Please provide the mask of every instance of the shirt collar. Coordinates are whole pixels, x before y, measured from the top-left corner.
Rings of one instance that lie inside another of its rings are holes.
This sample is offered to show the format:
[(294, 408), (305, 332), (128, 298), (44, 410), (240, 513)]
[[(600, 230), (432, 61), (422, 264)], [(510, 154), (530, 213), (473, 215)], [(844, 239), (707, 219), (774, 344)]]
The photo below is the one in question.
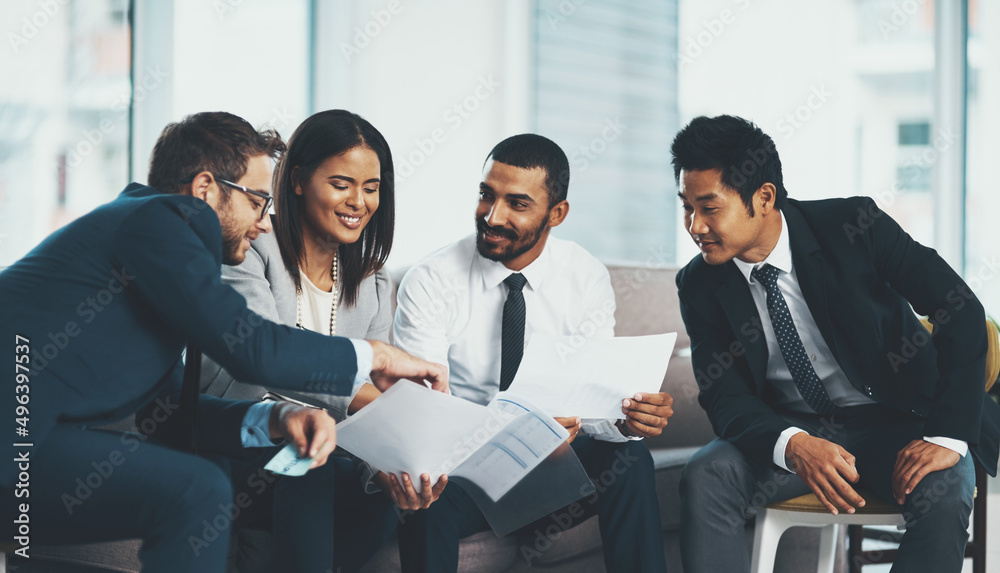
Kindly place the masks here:
[(765, 259), (759, 263), (748, 263), (735, 258), (733, 260), (749, 284), (753, 284), (757, 281), (752, 280), (751, 275), (753, 269), (764, 264), (769, 264), (783, 272), (791, 273), (793, 267), (788, 230), (788, 226), (783, 211), (779, 210), (782, 225), (779, 239), (771, 253)]
[(489, 260), (479, 254), (477, 249), (474, 260), (474, 264), (482, 275), (484, 289), (489, 290), (498, 286), (509, 276), (515, 272), (519, 272), (525, 276), (528, 286), (533, 290), (539, 289), (549, 271), (551, 258), (550, 250), (547, 243), (540, 256), (520, 271), (511, 271), (500, 262)]

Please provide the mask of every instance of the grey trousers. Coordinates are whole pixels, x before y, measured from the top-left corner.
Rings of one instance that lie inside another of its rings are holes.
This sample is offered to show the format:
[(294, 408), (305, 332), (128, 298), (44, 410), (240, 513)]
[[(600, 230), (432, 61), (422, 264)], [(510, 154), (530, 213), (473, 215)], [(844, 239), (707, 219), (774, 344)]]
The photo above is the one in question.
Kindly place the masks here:
[[(749, 573), (750, 567), (745, 525), (761, 506), (808, 493), (809, 487), (796, 476), (769, 463), (748, 460), (732, 443), (718, 438), (697, 452), (686, 466), (681, 479), (681, 548), (685, 573)], [(908, 525), (891, 571), (896, 572), (960, 573), (974, 494), (974, 468), (971, 453), (967, 453), (953, 468), (928, 474), (899, 507)], [(891, 477), (897, 453), (911, 441), (922, 437), (923, 424), (921, 419), (876, 406), (860, 406), (827, 416), (791, 414), (785, 416), (789, 423), (840, 445), (855, 456), (861, 487), (871, 491), (883, 501), (896, 505), (891, 492)]]

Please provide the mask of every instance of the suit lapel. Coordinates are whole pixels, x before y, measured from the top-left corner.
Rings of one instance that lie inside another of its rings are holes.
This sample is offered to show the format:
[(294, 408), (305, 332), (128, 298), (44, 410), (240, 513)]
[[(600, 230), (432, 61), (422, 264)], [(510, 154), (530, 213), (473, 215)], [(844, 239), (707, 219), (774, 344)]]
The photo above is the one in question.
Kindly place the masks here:
[[(724, 283), (716, 292), (716, 296), (729, 322), (735, 338), (743, 348), (753, 376), (758, 396), (762, 393), (766, 379), (767, 355), (767, 347), (759, 316), (745, 279), (733, 262), (728, 262), (721, 270), (724, 276)], [(750, 333), (758, 333), (754, 340), (749, 337)]]
[(801, 290), (811, 313), (826, 343), (839, 363), (839, 358), (827, 302), (827, 281), (830, 271), (815, 236), (798, 210), (792, 205), (787, 205), (783, 211), (789, 228), (789, 239), (794, 269)]

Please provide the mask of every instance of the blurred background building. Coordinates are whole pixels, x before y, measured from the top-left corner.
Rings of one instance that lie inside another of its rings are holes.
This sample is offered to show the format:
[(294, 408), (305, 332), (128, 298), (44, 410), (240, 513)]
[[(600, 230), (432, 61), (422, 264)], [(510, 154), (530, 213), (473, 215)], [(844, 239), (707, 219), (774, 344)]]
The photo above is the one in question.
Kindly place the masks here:
[[(192, 112), (222, 109), (275, 128), (286, 137), (313, 111), (342, 107), (362, 114), (384, 133), (393, 150), (398, 181), (397, 239), (389, 266), (402, 267), (473, 230), (472, 216), (483, 159), (493, 145), (508, 135), (531, 130), (549, 136), (564, 148), (572, 161), (571, 216), (555, 235), (575, 240), (608, 262), (681, 265), (697, 253), (683, 230), (668, 149), (675, 131), (696, 115), (738, 114), (756, 122), (777, 141), (791, 197), (806, 199), (870, 195), (920, 241), (939, 249), (962, 272), (992, 313), (1000, 313), (1000, 239), (991, 219), (1000, 213), (1000, 194), (991, 192), (990, 131), (1000, 125), (1000, 4), (981, 0), (862, 0), (513, 0), (482, 2), (451, 0), (7, 0), (0, 8), (5, 45), (0, 57), (0, 268), (19, 258), (55, 229), (115, 196), (131, 180), (144, 181), (149, 152), (162, 126)], [(964, 14), (959, 24), (939, 22), (942, 6)]]

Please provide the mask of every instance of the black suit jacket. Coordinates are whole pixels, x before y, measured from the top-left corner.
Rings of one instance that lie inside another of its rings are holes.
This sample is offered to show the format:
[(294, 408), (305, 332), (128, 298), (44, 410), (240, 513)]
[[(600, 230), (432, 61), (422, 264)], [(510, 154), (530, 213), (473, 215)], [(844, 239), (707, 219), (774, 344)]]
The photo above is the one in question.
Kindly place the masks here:
[[(180, 355), (186, 343), (192, 343), (240, 379), (276, 388), (349, 395), (358, 365), (351, 341), (271, 323), (250, 311), (243, 297), (221, 281), (222, 241), (220, 221), (208, 203), (190, 196), (164, 194), (152, 188), (132, 183), (119, 197), (53, 233), (29, 254), (0, 273), (0, 337), (8, 344), (0, 355), (0, 368), (9, 375), (7, 390), (0, 392), (0, 422), (7, 446), (14, 440), (33, 443), (35, 449), (60, 446), (44, 442), (49, 431), (56, 423), (99, 424), (124, 418), (162, 394), (179, 393), (182, 377)], [(198, 411), (201, 449), (231, 454), (240, 449), (240, 422), (250, 404), (201, 396)], [(17, 438), (14, 397), (15, 356), (30, 355), (28, 435)], [(15, 478), (16, 464), (0, 465), (0, 488), (10, 487)]]
[[(868, 197), (814, 201), (789, 200), (783, 210), (787, 222), (793, 263), (805, 299), (823, 337), (852, 386), (883, 405), (925, 418), (924, 435), (962, 439), (991, 475), (996, 475), (1000, 410), (984, 393), (986, 347), (985, 310), (964, 282), (934, 250), (918, 244)], [(692, 360), (700, 390), (699, 399), (719, 436), (734, 443), (751, 459), (770, 465), (774, 443), (788, 424), (770, 405), (765, 380), (768, 351), (760, 319), (745, 277), (732, 261), (712, 267), (698, 256), (676, 275), (682, 315), (692, 343)], [(930, 317), (936, 334), (930, 337), (913, 312)]]

